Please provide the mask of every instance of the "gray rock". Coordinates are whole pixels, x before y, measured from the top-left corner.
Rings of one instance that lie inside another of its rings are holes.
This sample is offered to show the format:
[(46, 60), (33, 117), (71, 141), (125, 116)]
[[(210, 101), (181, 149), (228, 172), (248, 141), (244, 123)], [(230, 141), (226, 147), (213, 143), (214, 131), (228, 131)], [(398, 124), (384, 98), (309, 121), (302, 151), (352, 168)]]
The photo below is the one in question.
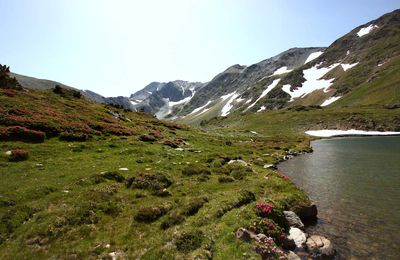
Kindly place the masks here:
[(288, 222), (289, 226), (298, 228), (303, 229), (304, 227), (304, 225), (301, 220), (297, 215), (297, 214), (292, 211), (285, 211), (283, 212), (285, 217)]
[(268, 237), (264, 234), (260, 234), (262, 233), (258, 234), (253, 238), (257, 241), (260, 242), (264, 241), (262, 240)]
[(335, 250), (331, 241), (326, 238), (322, 236), (316, 235), (312, 235), (307, 239), (306, 244), (307, 250), (311, 253), (313, 257), (318, 257), (323, 256), (330, 257), (334, 255), (335, 254)]
[(244, 166), (248, 166), (248, 163), (242, 160), (238, 159), (239, 160), (231, 160), (227, 163), (230, 164), (240, 164)]
[(248, 242), (251, 241), (252, 237), (252, 236), (251, 232), (246, 229), (242, 228), (239, 228), (236, 232), (236, 237), (243, 240)]

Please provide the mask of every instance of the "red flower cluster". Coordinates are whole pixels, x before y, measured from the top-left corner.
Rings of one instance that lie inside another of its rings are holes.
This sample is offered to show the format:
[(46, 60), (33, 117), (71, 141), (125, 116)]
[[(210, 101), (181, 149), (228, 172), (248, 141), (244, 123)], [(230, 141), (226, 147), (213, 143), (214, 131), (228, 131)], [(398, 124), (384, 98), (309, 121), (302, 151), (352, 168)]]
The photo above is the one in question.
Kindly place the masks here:
[(44, 132), (40, 131), (31, 130), (24, 127), (18, 126), (12, 126), (14, 127), (9, 127), (5, 128), (0, 131), (0, 140), (4, 140), (9, 141), (18, 140), (30, 142), (44, 142), (46, 136)]
[(258, 202), (257, 204), (256, 202), (256, 208), (260, 211), (264, 213), (271, 214), (273, 210), (274, 207), (273, 204), (269, 203)]

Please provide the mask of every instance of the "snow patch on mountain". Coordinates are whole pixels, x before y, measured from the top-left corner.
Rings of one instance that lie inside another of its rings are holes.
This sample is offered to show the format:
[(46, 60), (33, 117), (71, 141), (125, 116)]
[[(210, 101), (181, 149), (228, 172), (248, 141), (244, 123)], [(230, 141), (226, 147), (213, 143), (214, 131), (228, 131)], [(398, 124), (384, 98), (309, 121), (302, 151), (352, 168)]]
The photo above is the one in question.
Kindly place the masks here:
[(304, 64), (305, 64), (319, 57), (319, 56), (323, 54), (323, 52), (322, 51), (318, 51), (318, 52), (311, 53), (306, 60)]
[(371, 24), (368, 26), (360, 29), (357, 33), (358, 36), (361, 37), (370, 33), (373, 29), (378, 28), (378, 26), (376, 25)]
[(206, 104), (193, 110), (190, 114), (187, 115), (190, 115), (195, 114), (199, 112), (208, 106), (212, 101), (208, 101)]
[(223, 101), (229, 98), (229, 99), (222, 109), (221, 110), (221, 116), (227, 116), (230, 112), (233, 106), (233, 102), (239, 95), (240, 94), (236, 94), (236, 90), (235, 92), (229, 94), (222, 97), (220, 98), (223, 98)]
[(266, 110), (266, 107), (265, 106), (261, 106), (259, 110), (256, 111), (259, 112)]
[(303, 71), (304, 77), (306, 80), (301, 87), (296, 89), (292, 91), (290, 90), (291, 86), (289, 85), (284, 85), (281, 89), (291, 96), (291, 102), (295, 99), (306, 95), (316, 90), (322, 89), (326, 92), (329, 87), (333, 84), (333, 78), (328, 80), (320, 78), (322, 77), (331, 70), (339, 65), (339, 62), (328, 67), (320, 68), (316, 65), (309, 69)]
[(269, 93), (272, 89), (276, 87), (280, 80), (281, 79), (275, 79), (262, 93), (258, 99), (248, 107), (245, 111), (249, 110), (252, 107), (260, 100)]
[(351, 64), (344, 64), (342, 63), (341, 65), (344, 71), (348, 71), (346, 70), (350, 69), (355, 66), (358, 65), (358, 62)]
[(288, 69), (287, 66), (284, 66), (276, 70), (273, 74), (274, 75), (279, 75), (290, 72), (291, 70)]
[(341, 98), (341, 96), (337, 96), (339, 97), (331, 97), (324, 101), (321, 105), (322, 106), (327, 106), (331, 104)]

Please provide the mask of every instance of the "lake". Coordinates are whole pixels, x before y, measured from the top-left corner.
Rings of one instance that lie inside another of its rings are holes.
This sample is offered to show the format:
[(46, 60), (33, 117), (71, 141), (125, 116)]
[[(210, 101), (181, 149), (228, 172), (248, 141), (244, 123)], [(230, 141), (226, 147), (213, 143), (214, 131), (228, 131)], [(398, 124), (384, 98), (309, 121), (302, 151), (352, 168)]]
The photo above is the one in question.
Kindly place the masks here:
[(341, 138), (312, 141), (313, 153), (300, 156), (280, 164), (279, 169), (288, 175), (299, 187), (303, 189), (318, 206), (318, 215), (319, 219), (317, 225), (308, 228), (306, 232), (326, 235), (335, 244), (339, 254), (338, 259), (400, 259), (400, 136), (391, 137), (365, 137)]

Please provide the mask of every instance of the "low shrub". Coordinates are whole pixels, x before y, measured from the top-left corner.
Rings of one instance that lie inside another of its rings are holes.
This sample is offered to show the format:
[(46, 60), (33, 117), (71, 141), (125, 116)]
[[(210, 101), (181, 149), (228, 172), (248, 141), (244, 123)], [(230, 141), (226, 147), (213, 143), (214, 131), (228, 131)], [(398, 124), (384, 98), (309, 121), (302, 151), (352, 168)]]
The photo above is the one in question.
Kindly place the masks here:
[(175, 212), (175, 213), (172, 214), (166, 217), (163, 221), (160, 226), (161, 229), (165, 229), (164, 230), (176, 225), (180, 224), (185, 221), (185, 216), (184, 216), (180, 213)]
[(204, 197), (199, 197), (191, 200), (185, 205), (182, 211), (182, 213), (186, 216), (190, 216), (194, 215), (198, 212), (200, 208), (202, 208), (204, 204), (208, 202), (208, 198)]
[(163, 141), (163, 145), (164, 145), (168, 146), (172, 148), (178, 148), (179, 146), (179, 144), (177, 142), (168, 140), (164, 140), (166, 141)]
[(167, 178), (164, 174), (160, 173), (155, 174), (145, 173), (140, 173), (136, 176), (126, 179), (126, 184), (127, 188), (139, 189), (143, 189), (153, 191), (157, 191), (162, 190), (168, 187), (172, 184), (172, 181)]
[(9, 155), (9, 161), (16, 162), (20, 161), (24, 161), (28, 159), (29, 157), (29, 151), (23, 150), (21, 149), (11, 150), (11, 155)]
[(268, 200), (267, 202), (260, 202), (256, 203), (256, 208), (255, 210), (257, 215), (262, 218), (267, 218), (271, 219), (277, 223), (282, 227), (286, 228), (287, 227), (287, 223), (286, 218), (285, 218), (283, 213), (283, 209), (275, 205), (272, 201)]
[(65, 141), (71, 141), (84, 142), (88, 140), (89, 136), (86, 134), (82, 133), (66, 132), (62, 132), (59, 137), (60, 140)]
[(103, 179), (113, 180), (120, 183), (125, 181), (125, 177), (121, 174), (118, 172), (110, 171), (112, 172), (105, 172), (98, 174), (92, 176), (92, 180), (96, 183), (100, 183), (104, 181), (101, 179), (105, 178)]
[(195, 165), (194, 166), (192, 165), (193, 166), (188, 166), (182, 170), (182, 174), (187, 176), (198, 175), (210, 175), (211, 173), (211, 172), (207, 167)]
[(23, 141), (28, 142), (39, 143), (44, 142), (46, 136), (45, 132), (39, 131), (31, 130), (27, 128), (19, 126), (13, 126), (11, 127), (3, 128), (0, 132), (0, 140), (7, 141)]
[(162, 216), (166, 214), (171, 208), (169, 205), (165, 206), (161, 206), (147, 207), (139, 209), (135, 216), (134, 217), (135, 220), (139, 222), (144, 222), (149, 223), (154, 221), (158, 219)]
[(143, 134), (145, 135), (140, 135), (139, 138), (140, 141), (147, 142), (153, 142), (157, 141), (157, 138), (151, 135)]
[(15, 206), (4, 212), (0, 219), (0, 245), (8, 239), (18, 227), (19, 227), (25, 222), (29, 220), (37, 210), (33, 208), (23, 205), (19, 206)]
[(221, 217), (226, 213), (235, 208), (238, 208), (244, 205), (248, 204), (256, 200), (254, 193), (251, 192), (246, 190), (242, 190), (241, 192), (240, 190), (238, 197), (234, 200), (222, 206), (221, 207), (217, 212), (216, 215), (217, 217)]
[(82, 97), (82, 95), (80, 91), (72, 89), (64, 88), (57, 84), (53, 90), (54, 93), (59, 95), (63, 97), (71, 97), (76, 98), (78, 99)]
[(175, 240), (175, 244), (178, 250), (184, 253), (188, 253), (200, 247), (202, 243), (204, 236), (203, 232), (199, 230), (194, 230), (190, 231), (184, 232), (183, 233), (177, 236)]
[(279, 245), (283, 242), (283, 240), (285, 237), (285, 233), (284, 229), (277, 224), (274, 220), (267, 218), (263, 218), (259, 220), (254, 222), (248, 229), (252, 231), (257, 234), (261, 233), (264, 234), (269, 237), (273, 238), (274, 242)]
[(229, 176), (220, 176), (218, 179), (219, 183), (227, 183), (234, 182), (235, 180), (235, 179)]
[(241, 164), (236, 163), (234, 164), (229, 164), (227, 167), (232, 177), (237, 180), (241, 180), (245, 178), (248, 175), (252, 173), (253, 173), (253, 171), (251, 167), (241, 165)]

